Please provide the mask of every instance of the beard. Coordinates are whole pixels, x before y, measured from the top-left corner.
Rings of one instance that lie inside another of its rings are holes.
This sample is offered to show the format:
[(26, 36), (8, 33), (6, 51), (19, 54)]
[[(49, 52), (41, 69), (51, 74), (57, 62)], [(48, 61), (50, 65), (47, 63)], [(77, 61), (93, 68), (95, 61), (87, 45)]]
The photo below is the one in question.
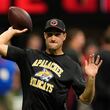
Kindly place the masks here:
[(50, 47), (49, 51), (52, 55), (53, 54), (55, 53), (57, 49), (51, 48)]
[(47, 45), (47, 48), (50, 53), (54, 55), (56, 52), (56, 51), (60, 49), (62, 47), (60, 45), (58, 46), (53, 47), (49, 45)]

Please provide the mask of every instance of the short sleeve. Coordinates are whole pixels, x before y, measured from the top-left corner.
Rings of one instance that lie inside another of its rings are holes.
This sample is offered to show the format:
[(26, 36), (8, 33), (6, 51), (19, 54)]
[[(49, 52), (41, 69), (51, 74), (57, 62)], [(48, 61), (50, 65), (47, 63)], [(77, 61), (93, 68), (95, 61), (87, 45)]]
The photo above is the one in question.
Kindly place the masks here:
[(24, 50), (14, 46), (9, 45), (8, 47), (7, 56), (3, 57), (3, 58), (16, 62), (22, 61), (25, 57), (25, 51)]
[(75, 91), (76, 95), (79, 97), (83, 92), (85, 88), (85, 82), (83, 73), (81, 67), (76, 63), (75, 67), (74, 68), (74, 73), (72, 77), (73, 77), (72, 82), (72, 86)]

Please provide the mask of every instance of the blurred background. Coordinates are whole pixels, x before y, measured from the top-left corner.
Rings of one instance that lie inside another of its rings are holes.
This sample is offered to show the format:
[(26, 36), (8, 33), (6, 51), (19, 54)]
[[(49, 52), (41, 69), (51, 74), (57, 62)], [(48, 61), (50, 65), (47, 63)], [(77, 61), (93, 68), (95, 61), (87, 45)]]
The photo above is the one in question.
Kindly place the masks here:
[[(15, 6), (20, 7), (26, 10), (31, 16), (33, 23), (33, 31), (29, 34), (30, 33), (21, 36), (23, 37), (14, 37), (10, 42), (10, 44), (12, 44), (21, 48), (27, 48), (40, 49), (40, 50), (46, 46), (42, 45), (44, 43), (43, 36), (43, 32), (45, 24), (45, 22), (49, 19), (53, 18), (57, 18), (63, 20), (66, 26), (67, 34), (67, 40), (64, 45), (64, 51), (75, 61), (83, 68), (85, 59), (87, 59), (90, 54), (96, 53), (100, 54), (102, 59), (104, 59), (104, 62), (96, 78), (96, 94), (94, 99), (91, 105), (87, 105), (83, 104), (76, 99), (74, 91), (71, 86), (68, 92), (67, 103), (67, 110), (110, 110), (110, 72), (109, 74), (110, 56), (110, 0), (0, 0), (0, 33), (8, 29), (9, 25), (8, 18), (8, 10), (10, 6)], [(20, 84), (20, 73), (19, 69), (15, 63), (0, 58), (0, 110), (21, 110), (22, 104), (22, 92)], [(86, 75), (84, 74), (85, 79), (86, 79)]]

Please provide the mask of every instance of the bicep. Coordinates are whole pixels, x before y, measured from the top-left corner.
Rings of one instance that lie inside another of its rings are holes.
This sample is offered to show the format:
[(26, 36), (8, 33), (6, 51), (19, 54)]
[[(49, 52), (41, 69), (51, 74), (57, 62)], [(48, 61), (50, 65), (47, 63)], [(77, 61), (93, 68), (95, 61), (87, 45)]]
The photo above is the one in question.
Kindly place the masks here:
[(11, 60), (17, 62), (21, 61), (25, 58), (25, 54), (24, 50), (14, 46), (8, 45), (6, 51), (4, 56), (3, 54), (3, 57), (9, 60)]

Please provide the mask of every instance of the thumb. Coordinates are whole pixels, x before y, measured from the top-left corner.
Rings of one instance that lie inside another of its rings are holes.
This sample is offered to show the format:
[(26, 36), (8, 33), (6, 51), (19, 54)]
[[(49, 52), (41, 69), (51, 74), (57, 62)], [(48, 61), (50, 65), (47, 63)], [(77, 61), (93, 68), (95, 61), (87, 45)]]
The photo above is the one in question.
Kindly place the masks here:
[(25, 32), (29, 29), (26, 28), (22, 30), (21, 31), (21, 32)]
[(17, 32), (19, 33), (23, 33), (29, 30), (26, 28), (22, 30), (18, 30)]

